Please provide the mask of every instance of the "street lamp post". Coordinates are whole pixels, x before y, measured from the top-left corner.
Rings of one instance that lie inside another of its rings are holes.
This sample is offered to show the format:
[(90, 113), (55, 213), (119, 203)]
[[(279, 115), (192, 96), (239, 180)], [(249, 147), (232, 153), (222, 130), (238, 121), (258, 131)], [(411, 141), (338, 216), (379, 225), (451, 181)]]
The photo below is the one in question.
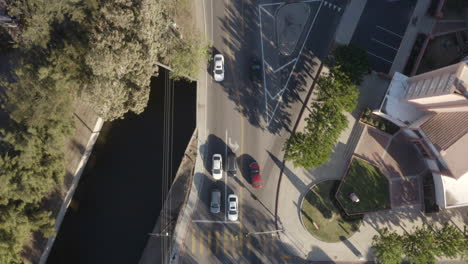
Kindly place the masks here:
[(260, 232), (250, 232), (245, 235), (245, 237), (247, 237), (251, 235), (267, 234), (271, 234), (279, 232), (283, 232), (285, 230), (281, 229), (277, 229), (279, 230), (266, 231)]

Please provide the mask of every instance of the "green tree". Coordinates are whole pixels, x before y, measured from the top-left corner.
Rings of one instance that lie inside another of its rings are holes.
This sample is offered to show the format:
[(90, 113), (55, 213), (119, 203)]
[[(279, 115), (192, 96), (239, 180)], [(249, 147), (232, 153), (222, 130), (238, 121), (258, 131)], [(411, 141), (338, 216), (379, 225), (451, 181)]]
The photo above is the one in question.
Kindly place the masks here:
[(376, 258), (377, 262), (387, 264), (401, 264), (404, 254), (403, 247), (402, 236), (398, 235), (397, 233), (391, 232), (386, 228), (383, 229), (379, 230), (379, 235), (376, 235), (373, 237), (372, 246), (376, 253)]
[(317, 167), (328, 161), (330, 155), (341, 133), (348, 125), (346, 116), (342, 112), (342, 110), (339, 105), (335, 104), (331, 101), (327, 101), (323, 103), (314, 102), (311, 107), (311, 113), (306, 119), (307, 124), (303, 132), (299, 132), (288, 139), (285, 149), (285, 156), (286, 160), (293, 161), (294, 165), (309, 168)]
[(195, 79), (199, 70), (199, 66), (207, 63), (209, 58), (209, 46), (206, 42), (201, 35), (192, 33), (182, 38), (176, 40), (174, 47), (168, 57), (170, 66), (172, 67), (171, 77), (175, 79), (179, 79), (185, 77), (189, 77)]
[(325, 76), (321, 76), (318, 81), (319, 90), (318, 91), (318, 101), (331, 101), (336, 104), (337, 104), (343, 109), (348, 112), (352, 112), (356, 108), (359, 91), (349, 78), (345, 73), (338, 70), (333, 70), (329, 75)]
[(403, 246), (406, 258), (410, 263), (419, 264), (435, 263), (435, 250), (436, 238), (433, 231), (424, 225), (423, 227), (416, 228), (412, 233), (404, 235)]
[(456, 227), (447, 223), (441, 228), (437, 228), (434, 232), (435, 232), (435, 255), (439, 257), (445, 257), (453, 259), (464, 255), (468, 249), (468, 243), (466, 239), (464, 234)]
[(8, 12), (10, 16), (14, 16), (20, 18), (22, 33), (20, 36), (20, 42), (23, 46), (31, 48), (37, 46), (44, 48), (46, 48), (50, 40), (53, 25), (61, 24), (66, 20), (74, 22), (82, 22), (86, 16), (83, 4), (86, 1), (72, 0), (49, 0), (45, 2), (42, 0), (10, 0), (8, 6)]
[(370, 67), (367, 54), (365, 50), (359, 47), (351, 45), (347, 46), (343, 45), (337, 47), (333, 52), (331, 62), (329, 62), (332, 66), (331, 70), (333, 72), (337, 70), (344, 72), (350, 79), (354, 84), (359, 85), (362, 81), (364, 76), (370, 72)]
[(32, 238), (32, 233), (38, 231), (47, 236), (53, 235), (53, 225), (54, 221), (50, 218), (50, 213), (42, 210), (36, 205), (27, 204), (17, 201), (15, 201), (8, 204), (0, 206), (0, 263), (9, 264), (23, 263), (21, 256), (23, 245), (30, 241)]
[(106, 120), (111, 120), (123, 117), (124, 114), (130, 111), (140, 114), (146, 106), (149, 97), (151, 77), (157, 74), (158, 68), (155, 63), (160, 59), (165, 57), (174, 43), (175, 36), (170, 26), (171, 21), (167, 14), (166, 8), (158, 1), (147, 0), (135, 1), (119, 0), (117, 1), (100, 1), (89, 24), (97, 26), (90, 27), (90, 37), (88, 49), (84, 57), (85, 70), (89, 73), (88, 81), (83, 86), (83, 95), (86, 100), (91, 103), (98, 114)]

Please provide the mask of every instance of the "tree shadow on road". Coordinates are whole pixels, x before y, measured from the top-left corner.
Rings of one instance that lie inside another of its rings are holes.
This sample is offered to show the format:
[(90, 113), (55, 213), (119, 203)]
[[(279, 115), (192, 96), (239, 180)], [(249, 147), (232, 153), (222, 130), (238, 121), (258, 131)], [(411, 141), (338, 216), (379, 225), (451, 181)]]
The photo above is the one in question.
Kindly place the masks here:
[[(320, 62), (306, 46), (290, 76), (289, 72), (285, 75), (280, 72), (278, 78), (284, 83), (288, 84), (278, 98), (276, 93), (271, 95), (266, 92), (262, 75), (260, 84), (249, 81), (250, 69), (252, 58), (261, 58), (261, 52), (258, 3), (252, 0), (246, 1), (232, 1), (226, 5), (226, 10), (223, 18), (218, 18), (222, 24), (222, 29), (225, 33), (223, 39), (224, 45), (230, 52), (225, 55), (226, 61), (226, 83), (223, 87), (227, 94), (229, 99), (235, 102), (237, 111), (241, 113), (253, 126), (267, 130), (274, 135), (283, 130), (290, 131), (293, 117), (290, 112), (294, 103), (302, 103), (301, 95), (310, 85), (310, 80), (315, 77), (317, 67)], [(267, 56), (280, 56), (276, 54), (267, 54)]]

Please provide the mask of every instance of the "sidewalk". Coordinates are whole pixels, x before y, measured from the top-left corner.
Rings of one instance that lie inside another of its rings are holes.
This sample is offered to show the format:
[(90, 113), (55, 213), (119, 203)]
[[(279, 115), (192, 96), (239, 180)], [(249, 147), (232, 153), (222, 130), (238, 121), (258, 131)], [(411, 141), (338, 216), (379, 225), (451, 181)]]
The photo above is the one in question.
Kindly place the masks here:
[[(203, 185), (204, 171), (202, 156), (206, 156), (200, 153), (200, 146), (204, 144), (207, 138), (206, 127), (207, 90), (207, 84), (208, 78), (206, 70), (206, 65), (201, 65), (198, 78), (197, 79), (197, 98), (196, 129), (198, 134), (197, 143), (197, 147), (198, 153), (196, 157), (195, 166), (192, 176), (192, 183), (189, 187), (189, 196), (185, 204), (181, 204), (179, 215), (172, 238), (170, 252), (171, 260), (167, 263), (178, 263), (181, 250), (183, 250), (185, 237), (187, 233), (188, 229), (191, 224), (191, 217), (199, 201), (198, 194)], [(208, 32), (206, 32), (204, 17), (205, 17), (204, 10), (204, 0), (196, 0), (193, 6), (195, 13), (195, 20), (196, 28), (206, 37), (208, 37)]]
[[(358, 146), (363, 127), (356, 119), (360, 112), (356, 111), (352, 114), (347, 114), (349, 125), (347, 130), (343, 132), (328, 163), (318, 168), (308, 170), (301, 168), (295, 168), (292, 163), (286, 162), (284, 170), (284, 175), (281, 186), (279, 210), (278, 214), (285, 231), (280, 237), (283, 242), (288, 244), (308, 260), (315, 261), (344, 261), (356, 263), (374, 260), (374, 254), (371, 249), (372, 237), (377, 234), (378, 229), (385, 227), (398, 232), (410, 231), (416, 226), (420, 226), (425, 223), (431, 223), (439, 225), (449, 221), (462, 229), (464, 224), (468, 224), (468, 208), (461, 208), (444, 211), (429, 217), (423, 214), (419, 205), (410, 204), (401, 206), (390, 211), (384, 211), (372, 213), (366, 215), (360, 228), (353, 236), (343, 242), (333, 243), (327, 243), (314, 238), (302, 225), (300, 219), (300, 204), (306, 192), (314, 185), (325, 180), (337, 180), (343, 177), (350, 158)], [(381, 79), (375, 73), (365, 77), (363, 84), (358, 87), (361, 92), (357, 109), (368, 104), (371, 108), (379, 104), (390, 81)], [(308, 109), (297, 127), (301, 129), (304, 127)]]
[[(300, 206), (303, 196), (310, 188), (313, 185), (324, 180), (337, 179), (341, 179), (345, 172), (349, 160), (357, 144), (362, 131), (362, 126), (356, 119), (360, 111), (356, 111), (352, 114), (346, 114), (348, 118), (349, 124), (347, 130), (342, 133), (329, 162), (322, 166), (311, 170), (307, 170), (302, 168), (295, 168), (292, 163), (287, 162), (284, 169), (284, 176), (281, 185), (280, 201), (278, 214), (285, 231), (281, 238), (284, 242), (289, 244), (309, 260), (320, 261), (361, 261), (356, 254), (358, 248), (360, 253), (365, 257), (368, 253), (365, 242), (361, 247), (361, 240), (366, 242), (368, 239), (359, 238), (355, 240), (356, 234), (346, 243), (327, 243), (317, 240), (306, 231), (302, 226), (300, 219)], [(390, 81), (380, 79), (376, 74), (372, 74), (365, 77), (363, 84), (358, 87), (361, 92), (359, 99), (358, 109), (365, 105), (373, 106), (379, 103), (384, 94)], [(303, 129), (307, 115), (309, 110), (307, 108), (297, 129)], [(368, 234), (367, 231), (363, 233), (368, 236), (375, 234), (375, 231)]]

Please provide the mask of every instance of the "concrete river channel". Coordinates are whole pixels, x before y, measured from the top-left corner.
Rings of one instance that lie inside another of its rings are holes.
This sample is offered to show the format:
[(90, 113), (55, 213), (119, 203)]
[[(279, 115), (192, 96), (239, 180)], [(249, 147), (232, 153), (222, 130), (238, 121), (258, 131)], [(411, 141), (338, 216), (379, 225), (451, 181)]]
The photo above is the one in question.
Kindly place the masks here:
[[(141, 115), (127, 114), (125, 119), (105, 123), (62, 224), (47, 262), (49, 264), (102, 264), (106, 263), (119, 264), (138, 263), (148, 238), (158, 218), (164, 197), (160, 194), (167, 193), (169, 186), (163, 183), (163, 157), (168, 154), (163, 152), (163, 140), (171, 140), (171, 138), (163, 138), (166, 133), (172, 136), (172, 170), (170, 184), (174, 177), (185, 150), (194, 130), (196, 121), (196, 84), (183, 81), (170, 82), (170, 93), (165, 88), (169, 75), (161, 68), (159, 76), (151, 81), (151, 92), (148, 106)], [(168, 122), (164, 122), (165, 113), (172, 113), (170, 117), (172, 130), (164, 132)]]

